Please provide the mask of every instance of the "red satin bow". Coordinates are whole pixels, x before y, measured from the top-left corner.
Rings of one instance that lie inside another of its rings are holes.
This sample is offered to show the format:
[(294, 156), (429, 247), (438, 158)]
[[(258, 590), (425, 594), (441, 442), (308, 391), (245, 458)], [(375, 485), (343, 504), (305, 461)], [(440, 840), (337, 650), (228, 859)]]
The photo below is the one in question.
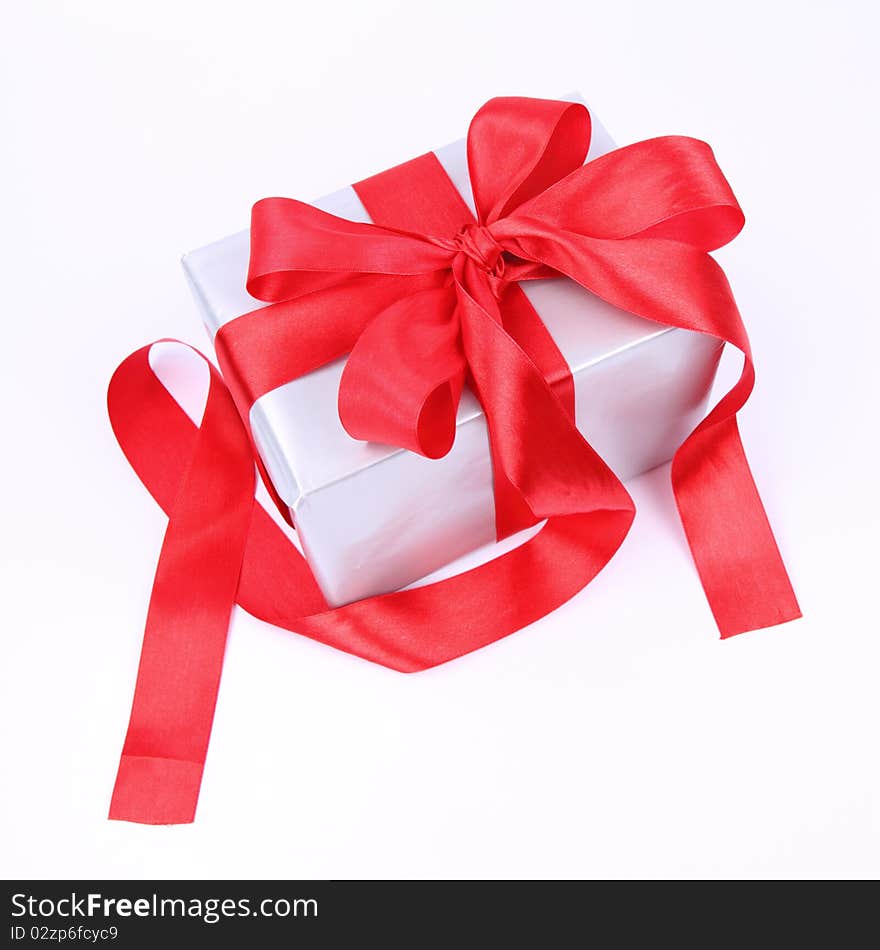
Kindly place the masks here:
[[(477, 112), (468, 135), (468, 163), (478, 219), (474, 219), (432, 154), (355, 186), (376, 224), (355, 224), (289, 199), (267, 199), (254, 206), (248, 291), (271, 305), (224, 325), (214, 341), (224, 378), (213, 372), (208, 407), (194, 444), (181, 411), (148, 380), (146, 350), (123, 363), (110, 386), (113, 426), (131, 462), (171, 516), (151, 604), (135, 702), (110, 816), (142, 821), (191, 821), (210, 727), (229, 610), (235, 600), (262, 618), (400, 670), (423, 669), (486, 644), (541, 617), (575, 594), (608, 562), (628, 531), (635, 511), (628, 493), (574, 427), (571, 375), (517, 282), (564, 274), (620, 308), (660, 323), (710, 334), (735, 345), (746, 355), (742, 377), (676, 453), (672, 468), (673, 486), (688, 540), (722, 637), (799, 617), (798, 607), (745, 459), (734, 417), (752, 389), (753, 373), (747, 338), (724, 274), (707, 252), (729, 241), (742, 228), (743, 215), (707, 144), (690, 138), (665, 137), (622, 148), (583, 166), (590, 139), (589, 113), (578, 104), (526, 99), (495, 99)], [(433, 458), (448, 452), (455, 435), (455, 411), (465, 380), (474, 388), (487, 417), (493, 458), (498, 535), (548, 519), (534, 539), (489, 564), (437, 584), (328, 610), (298, 555), (253, 502), (248, 441), (222, 383), (225, 379), (246, 429), (250, 406), (261, 394), (349, 352), (338, 399), (341, 419), (352, 437), (394, 443)], [(176, 453), (194, 454), (191, 467), (170, 477), (142, 421), (146, 402)], [(171, 627), (209, 653), (178, 669), (183, 647), (167, 635)], [(162, 692), (198, 694), (193, 704), (162, 704)], [(204, 492), (229, 502), (226, 518), (218, 515), (223, 503), (205, 510)], [(190, 734), (180, 738), (183, 714)]]

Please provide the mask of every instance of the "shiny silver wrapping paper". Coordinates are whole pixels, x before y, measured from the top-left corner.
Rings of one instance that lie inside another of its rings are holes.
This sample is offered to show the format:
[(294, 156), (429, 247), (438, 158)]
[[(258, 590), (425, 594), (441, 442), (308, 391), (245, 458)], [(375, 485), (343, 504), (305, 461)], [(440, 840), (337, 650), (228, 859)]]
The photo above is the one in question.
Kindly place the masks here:
[[(277, 493), (291, 511), (304, 552), (327, 601), (334, 606), (404, 587), (494, 539), (494, 505), (487, 429), (480, 405), (466, 390), (458, 413), (456, 441), (448, 456), (432, 461), (396, 447), (353, 440), (343, 429), (337, 414), (337, 393), (344, 360), (339, 360), (265, 394), (251, 407), (251, 425), (257, 447)], [(653, 324), (610, 306), (566, 278), (526, 282), (523, 287), (569, 365), (574, 380), (577, 426), (620, 478), (625, 480), (668, 460), (703, 415), (723, 344), (714, 338)], [(263, 305), (245, 290), (249, 253), (249, 231), (244, 231), (184, 255), (183, 265), (211, 337), (221, 325)], [(473, 211), (464, 139), (439, 149), (435, 154)], [(371, 221), (353, 188), (347, 187), (313, 203), (318, 208), (355, 221)], [(593, 114), (593, 135), (588, 161), (614, 148), (614, 143)]]

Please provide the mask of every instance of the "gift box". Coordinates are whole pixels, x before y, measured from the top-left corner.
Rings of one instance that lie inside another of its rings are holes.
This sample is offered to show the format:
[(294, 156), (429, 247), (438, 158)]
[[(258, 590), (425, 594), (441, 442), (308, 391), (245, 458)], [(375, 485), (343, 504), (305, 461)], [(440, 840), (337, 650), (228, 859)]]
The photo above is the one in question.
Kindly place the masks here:
[[(288, 508), (312, 571), (329, 605), (336, 606), (405, 587), (472, 550), (494, 540), (496, 531), (491, 458), (486, 422), (478, 401), (466, 389), (459, 407), (453, 448), (441, 459), (430, 459), (397, 447), (351, 438), (340, 422), (337, 399), (344, 358), (269, 391), (253, 404), (249, 420), (255, 445), (278, 497)], [(703, 415), (723, 344), (718, 338), (674, 327), (665, 327), (617, 309), (565, 277), (523, 282), (521, 286), (568, 364), (573, 381), (577, 427), (620, 479), (626, 480), (669, 460)], [(221, 326), (264, 305), (246, 291), (251, 232), (246, 230), (184, 255), (183, 266), (211, 338)], [(435, 155), (466, 203), (474, 210), (464, 139), (435, 150)], [(313, 202), (315, 207), (355, 222), (371, 220), (355, 189), (348, 187)], [(588, 162), (616, 147), (596, 116), (591, 113), (592, 133)]]

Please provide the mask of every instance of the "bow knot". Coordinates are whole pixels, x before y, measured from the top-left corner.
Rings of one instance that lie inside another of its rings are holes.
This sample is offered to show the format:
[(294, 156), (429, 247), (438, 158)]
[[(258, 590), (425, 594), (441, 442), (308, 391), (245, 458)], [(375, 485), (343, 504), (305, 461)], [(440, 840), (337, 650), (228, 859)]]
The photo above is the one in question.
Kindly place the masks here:
[(503, 279), (505, 269), (504, 250), (493, 235), (489, 227), (479, 224), (470, 224), (464, 226), (450, 242), (452, 248), (475, 263), (479, 269), (484, 271), (492, 278)]

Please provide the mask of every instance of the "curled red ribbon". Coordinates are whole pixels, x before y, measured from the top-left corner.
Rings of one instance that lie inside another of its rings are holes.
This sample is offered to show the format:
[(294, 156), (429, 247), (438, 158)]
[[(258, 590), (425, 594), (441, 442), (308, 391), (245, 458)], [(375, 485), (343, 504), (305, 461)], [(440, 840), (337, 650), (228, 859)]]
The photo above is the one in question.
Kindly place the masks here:
[[(112, 378), (108, 399), (114, 429), (127, 457), (170, 516), (151, 601), (133, 708), (110, 817), (154, 823), (192, 821), (209, 736), (229, 615), (235, 601), (257, 616), (400, 671), (422, 670), (494, 641), (546, 615), (586, 585), (611, 558), (629, 529), (635, 511), (627, 491), (574, 427), (571, 374), (517, 283), (563, 274), (620, 308), (662, 324), (710, 334), (738, 347), (745, 355), (742, 377), (675, 454), (671, 473), (678, 509), (712, 610), (724, 637), (801, 615), (743, 453), (734, 415), (751, 392), (754, 376), (747, 337), (725, 276), (708, 252), (733, 239), (745, 219), (707, 144), (691, 138), (665, 137), (622, 148), (584, 165), (590, 138), (589, 113), (577, 104), (516, 98), (492, 100), (475, 115), (468, 136), (468, 163), (478, 217), (474, 219), (434, 156), (429, 154), (355, 186), (375, 224), (352, 223), (291, 199), (267, 199), (254, 206), (248, 291), (270, 305), (223, 326), (214, 342), (224, 377), (213, 370), (202, 426), (194, 427), (148, 368), (148, 347), (125, 360)], [(396, 444), (430, 457), (441, 457), (453, 444), (457, 401), (467, 380), (483, 406), (489, 427), (499, 537), (547, 518), (536, 537), (490, 563), (439, 583), (328, 609), (303, 560), (253, 498), (253, 449), (247, 428), (250, 407), (264, 392), (349, 353), (340, 389), (339, 414), (351, 436)]]

